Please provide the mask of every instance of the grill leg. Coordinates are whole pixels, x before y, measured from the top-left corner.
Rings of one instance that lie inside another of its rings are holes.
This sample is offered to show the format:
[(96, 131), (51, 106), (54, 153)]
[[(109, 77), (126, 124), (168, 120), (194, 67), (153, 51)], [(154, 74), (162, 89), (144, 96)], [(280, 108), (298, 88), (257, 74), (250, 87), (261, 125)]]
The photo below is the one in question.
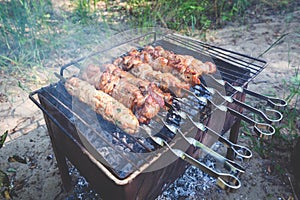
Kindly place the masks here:
[[(241, 119), (237, 117), (236, 116), (233, 124), (230, 130), (229, 140), (234, 143), (237, 144), (239, 134), (239, 130), (241, 122)], [(245, 102), (246, 95), (243, 93), (239, 93), (241, 94), (236, 94), (235, 98), (243, 102)], [(234, 158), (234, 152), (230, 149), (228, 149), (226, 157), (229, 159), (233, 160)], [(243, 112), (243, 108), (238, 106), (234, 109), (241, 113)], [(247, 85), (244, 87), (247, 88)]]
[(66, 162), (66, 159), (65, 155), (61, 152), (63, 152), (63, 150), (56, 147), (55, 147), (57, 143), (52, 143), (53, 147), (53, 151), (54, 151), (57, 162), (58, 167), (61, 174), (62, 183), (64, 188), (66, 191), (67, 192), (71, 190), (72, 186), (71, 180), (71, 176), (69, 174), (69, 170), (68, 166)]
[[(237, 118), (230, 130), (229, 140), (234, 143), (237, 143), (239, 134), (239, 130), (241, 121), (241, 119)], [(229, 159), (233, 160), (234, 158), (234, 152), (230, 149), (228, 149), (226, 157)]]
[(60, 131), (58, 127), (52, 123), (49, 118), (45, 116), (45, 119), (48, 131), (49, 136), (51, 140), (53, 151), (54, 152), (57, 163), (61, 177), (63, 186), (64, 188), (67, 192), (71, 190), (72, 188), (71, 176), (69, 175), (69, 171), (68, 166), (66, 162), (66, 157), (64, 153), (64, 149), (58, 147), (62, 147), (64, 146), (63, 142), (65, 141), (61, 141), (59, 138), (55, 137), (55, 133), (60, 133)]

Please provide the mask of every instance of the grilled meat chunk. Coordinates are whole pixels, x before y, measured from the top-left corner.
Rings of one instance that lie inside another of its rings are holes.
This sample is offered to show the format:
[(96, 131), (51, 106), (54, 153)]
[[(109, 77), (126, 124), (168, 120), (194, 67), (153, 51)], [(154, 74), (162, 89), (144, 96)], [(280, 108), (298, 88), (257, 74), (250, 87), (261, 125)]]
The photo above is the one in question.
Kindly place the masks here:
[[(165, 108), (164, 107), (164, 98), (170, 102), (171, 100), (171, 94), (164, 94), (156, 85), (151, 83), (135, 77), (131, 74), (122, 70), (116, 66), (112, 64), (108, 64), (104, 66), (105, 70), (100, 77), (97, 72), (94, 76), (98, 76), (99, 81), (93, 81), (97, 78), (89, 76), (89, 77), (93, 82), (96, 88), (108, 94), (130, 109), (135, 113), (138, 118), (139, 122), (144, 123), (149, 123), (150, 119), (158, 113), (161, 107)], [(92, 65), (85, 70), (96, 71)], [(86, 72), (82, 74), (91, 74), (91, 72)]]
[(158, 112), (160, 108), (160, 106), (156, 101), (151, 95), (148, 95), (145, 101), (144, 105), (138, 108), (135, 113), (137, 116), (140, 122), (145, 123), (149, 123), (152, 118), (157, 115)]
[(125, 71), (121, 69), (115, 65), (111, 64), (107, 64), (106, 66), (107, 68), (110, 72), (111, 73), (121, 78), (121, 79), (125, 79), (128, 82), (138, 87), (144, 96), (145, 95), (148, 93), (159, 103), (160, 107), (164, 107), (164, 102), (171, 103), (172, 101), (172, 97), (170, 93), (165, 93), (161, 90), (160, 90), (155, 83), (139, 78), (130, 73)]
[(131, 73), (137, 77), (139, 77), (146, 80), (151, 81), (155, 83), (161, 88), (164, 90), (169, 90), (179, 97), (182, 97), (183, 93), (182, 94), (182, 89), (187, 89), (187, 91), (190, 87), (190, 85), (181, 81), (169, 73), (163, 73), (158, 71), (154, 71), (150, 65), (145, 63), (144, 63), (134, 66), (130, 71)]
[(201, 73), (197, 73), (193, 70), (191, 70), (186, 64), (179, 62), (181, 61), (177, 59), (169, 60), (167, 58), (161, 57), (159, 57), (148, 63), (153, 67), (154, 70), (163, 72), (164, 73), (170, 73), (181, 80), (188, 83), (192, 85), (199, 84), (200, 84), (200, 80), (199, 77)]
[(77, 97), (80, 101), (92, 107), (95, 112), (101, 115), (104, 119), (109, 121), (113, 123), (126, 132), (130, 134), (135, 133), (138, 129), (139, 123), (136, 117), (132, 112), (132, 111), (125, 107), (125, 106), (109, 95), (99, 90), (97, 90), (89, 83), (78, 78), (72, 77), (66, 81), (65, 86), (66, 90), (73, 96)]
[[(137, 50), (133, 50), (129, 52), (129, 56), (124, 57), (116, 59), (113, 64), (120, 66), (119, 67), (126, 71), (128, 71), (136, 77), (156, 83), (162, 90), (166, 91), (170, 91), (174, 93), (177, 97), (182, 97), (183, 93), (182, 94), (182, 89), (189, 89), (190, 87), (189, 83), (184, 82), (179, 79), (175, 76), (167, 71), (165, 72), (162, 70), (154, 70), (152, 66), (149, 64), (142, 61), (143, 57), (139, 56), (141, 55), (137, 56), (136, 55), (141, 52), (135, 53), (131, 53), (136, 51)], [(161, 67), (158, 69), (162, 69)], [(178, 74), (177, 71), (176, 74)]]
[(203, 62), (199, 60), (194, 58), (193, 56), (176, 54), (170, 51), (165, 50), (160, 46), (155, 47), (153, 51), (153, 47), (149, 46), (145, 48), (146, 53), (148, 48), (149, 50), (150, 48), (150, 52), (154, 52), (151, 54), (153, 58), (162, 57), (166, 58), (171, 61), (173, 61), (173, 63), (171, 64), (175, 65), (178, 63), (180, 63), (182, 65), (186, 65), (189, 70), (200, 75), (203, 74), (211, 74), (216, 72), (216, 65), (211, 62), (207, 62), (203, 63)]
[[(161, 46), (156, 47), (148, 46), (141, 51), (134, 49), (129, 52), (127, 56), (121, 57), (117, 59), (111, 64), (101, 66), (102, 68), (91, 65), (86, 70), (86, 72), (82, 73), (82, 78), (95, 86), (99, 90), (100, 90), (111, 96), (133, 111), (138, 118), (138, 121), (142, 123), (147, 123), (158, 113), (160, 108), (165, 108), (165, 102), (171, 103), (173, 97), (168, 93), (161, 92), (161, 89), (165, 91), (170, 91), (178, 97), (182, 97), (185, 93), (184, 90), (189, 90), (191, 86), (201, 83), (199, 77), (204, 73), (214, 73), (215, 69), (216, 69), (214, 64), (209, 62), (204, 63), (191, 56), (175, 54), (173, 52), (165, 50)], [(104, 66), (105, 71), (101, 70)]]
[[(185, 55), (176, 54), (170, 51), (165, 50), (160, 46), (155, 47), (151, 46), (146, 46), (141, 52), (134, 49), (129, 52), (129, 56), (124, 57), (123, 63), (125, 66), (125, 70), (131, 69), (133, 65), (136, 65), (142, 62), (148, 64), (152, 66), (154, 70), (159, 71), (165, 73), (170, 73), (175, 76), (181, 80), (186, 82), (192, 85), (200, 84), (200, 80), (199, 77), (203, 74), (210, 74), (215, 73), (216, 67), (213, 63), (209, 62), (202, 63), (204, 62), (198, 60), (191, 56)], [(120, 58), (116, 63), (119, 64), (120, 62)]]
[(120, 81), (115, 86), (108, 94), (109, 94), (134, 112), (135, 112), (136, 108), (137, 107), (141, 107), (143, 106), (145, 101), (145, 97), (138, 88), (134, 85), (127, 82), (122, 79), (120, 79)]
[(96, 89), (101, 90), (106, 93), (108, 94), (112, 93), (111, 92), (119, 82), (120, 80), (120, 78), (116, 76), (114, 76), (107, 71), (104, 71), (101, 76), (97, 78), (99, 79), (97, 83), (96, 81), (95, 87)]
[(86, 81), (93, 85), (97, 85), (99, 82), (99, 78), (102, 74), (102, 73), (99, 67), (91, 64), (86, 67), (87, 68), (81, 71), (82, 72), (81, 75), (81, 79)]
[[(144, 96), (137, 86), (132, 84), (125, 79), (114, 74), (109, 70), (112, 70), (112, 66), (108, 66), (107, 70), (103, 74), (100, 79), (99, 89), (109, 94), (134, 112), (137, 116), (140, 123), (148, 123), (152, 117), (156, 115), (159, 111), (160, 108), (159, 103), (153, 100), (150, 105), (150, 103), (146, 103), (150, 96), (147, 92)], [(144, 112), (136, 112), (141, 109)]]

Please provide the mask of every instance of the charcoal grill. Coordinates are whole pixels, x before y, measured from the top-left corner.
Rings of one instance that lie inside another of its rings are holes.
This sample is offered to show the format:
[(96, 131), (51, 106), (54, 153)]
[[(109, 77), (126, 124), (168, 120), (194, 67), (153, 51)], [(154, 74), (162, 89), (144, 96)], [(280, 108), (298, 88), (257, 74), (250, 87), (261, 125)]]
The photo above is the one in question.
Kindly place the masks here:
[[(148, 137), (140, 137), (130, 136), (110, 123), (106, 121), (87, 106), (80, 102), (76, 98), (72, 98), (65, 89), (63, 82), (60, 81), (30, 93), (30, 98), (43, 112), (60, 172), (63, 184), (66, 190), (71, 189), (71, 179), (68, 172), (67, 160), (73, 164), (88, 181), (93, 189), (105, 199), (154, 199), (169, 185), (184, 172), (189, 165), (182, 160), (175, 157), (169, 149), (160, 147)], [(203, 76), (202, 81), (206, 86), (213, 87), (222, 94), (233, 97), (241, 102), (245, 101), (245, 94), (238, 92), (230, 87), (222, 87), (214, 80), (223, 80), (232, 85), (246, 88), (248, 83), (266, 67), (265, 61), (211, 45), (161, 29), (139, 29), (131, 30), (111, 38), (96, 51), (89, 55), (78, 59), (61, 67), (60, 76), (65, 76), (65, 72), (74, 67), (83, 68), (91, 63), (101, 64), (109, 62), (127, 52), (132, 48), (141, 48), (146, 45), (161, 46), (165, 49), (180, 54), (190, 55), (202, 61), (211, 61), (216, 64), (218, 71), (214, 78)], [(210, 127), (222, 135), (231, 129), (229, 139), (233, 142), (237, 142), (240, 119), (229, 113), (224, 114), (211, 104), (204, 105), (195, 101), (185, 111), (196, 110), (196, 116), (198, 121)], [(182, 149), (188, 154), (195, 158), (200, 158), (202, 151), (186, 143), (183, 139), (166, 128), (154, 125), (155, 136), (165, 139), (172, 148)], [(187, 124), (184, 128), (184, 135), (195, 139), (210, 147), (216, 142), (215, 138), (205, 132)], [(223, 99), (214, 97), (203, 87), (199, 86), (192, 91), (208, 99), (213, 99), (215, 105), (227, 105), (238, 112), (242, 112), (242, 106), (229, 104)], [(177, 119), (173, 114), (167, 113), (166, 120), (170, 120), (175, 124)], [(233, 152), (228, 150), (228, 158), (233, 157)], [(224, 123), (220, 123), (223, 119)]]

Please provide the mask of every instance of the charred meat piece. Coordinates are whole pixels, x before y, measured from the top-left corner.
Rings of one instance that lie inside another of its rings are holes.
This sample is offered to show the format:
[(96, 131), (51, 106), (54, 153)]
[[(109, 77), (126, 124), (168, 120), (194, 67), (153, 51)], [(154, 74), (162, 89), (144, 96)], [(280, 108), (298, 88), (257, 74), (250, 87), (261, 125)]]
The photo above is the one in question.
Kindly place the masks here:
[(121, 57), (117, 59), (112, 63), (115, 65), (120, 67), (124, 70), (126, 71), (130, 70), (133, 66), (138, 64), (143, 63), (143, 61), (140, 56), (141, 55), (136, 55), (130, 56), (131, 55), (127, 56)]
[[(114, 63), (115, 64), (116, 64), (123, 69), (123, 70), (128, 71), (134, 75), (134, 76), (144, 80), (148, 80), (148, 81), (156, 83), (162, 90), (167, 91), (169, 90), (173, 92), (176, 96), (181, 97), (182, 95), (181, 89), (189, 89), (190, 85), (181, 81), (170, 73), (164, 73), (160, 71), (154, 70), (152, 66), (150, 64), (143, 62), (142, 58), (139, 53), (139, 56), (136, 56), (137, 53), (134, 53), (134, 56), (129, 56), (124, 57), (116, 59)], [(134, 51), (135, 50), (133, 50), (129, 52), (129, 55)], [(130, 57), (130, 59), (127, 58)]]
[(80, 101), (92, 107), (95, 112), (99, 114), (106, 120), (110, 121), (123, 130), (128, 133), (131, 134), (135, 133), (138, 129), (139, 123), (136, 117), (131, 110), (125, 107), (125, 106), (109, 95), (99, 90), (96, 90), (95, 87), (90, 84), (89, 83), (78, 78), (72, 77), (66, 81), (65, 86), (66, 90), (73, 96), (77, 97)]
[(170, 73), (181, 80), (188, 83), (192, 85), (200, 84), (200, 78), (199, 80), (200, 73), (196, 73), (195, 71), (190, 69), (187, 65), (181, 62), (177, 59), (169, 60), (166, 58), (162, 57), (159, 57), (148, 63), (153, 67), (154, 70), (163, 72), (164, 73)]
[(197, 73), (210, 74), (212, 74), (216, 72), (216, 65), (213, 63), (208, 61), (204, 63), (201, 61), (191, 56), (185, 55), (184, 57), (188, 63), (189, 68), (193, 70)]
[(146, 81), (136, 77), (129, 73), (121, 69), (115, 65), (113, 64), (108, 64), (107, 63), (106, 68), (109, 72), (110, 73), (120, 78), (120, 79), (124, 79), (130, 83), (137, 86), (142, 92), (147, 92), (148, 88), (150, 84), (150, 82)]

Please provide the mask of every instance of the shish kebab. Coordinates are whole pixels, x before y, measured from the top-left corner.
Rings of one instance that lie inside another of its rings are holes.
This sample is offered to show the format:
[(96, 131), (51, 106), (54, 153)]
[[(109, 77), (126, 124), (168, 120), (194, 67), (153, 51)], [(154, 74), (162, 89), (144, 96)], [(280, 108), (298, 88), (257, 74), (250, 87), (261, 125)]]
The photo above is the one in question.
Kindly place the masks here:
[(99, 114), (106, 120), (112, 122), (127, 133), (131, 134), (135, 133), (138, 128), (139, 124), (138, 120), (132, 112), (132, 111), (125, 107), (125, 106), (109, 95), (105, 93), (100, 90), (96, 90), (94, 86), (85, 81), (75, 77), (70, 77), (65, 83), (65, 87), (68, 92), (73, 96), (78, 97), (81, 102), (85, 103), (90, 106), (91, 106), (94, 111)]
[[(171, 97), (169, 93), (164, 93), (157, 88), (155, 84), (135, 77), (128, 73), (111, 64), (106, 66), (106, 70), (103, 74), (99, 67), (91, 66), (82, 74), (82, 79), (95, 86), (96, 89), (99, 89), (115, 98), (128, 108), (134, 110), (138, 120), (143, 123), (148, 123), (152, 117), (158, 113), (160, 107), (164, 106), (163, 101), (171, 102)], [(136, 65), (136, 63), (145, 66), (139, 68), (135, 67), (135, 69), (147, 69), (145, 70), (140, 70), (140, 73), (144, 73), (149, 80), (159, 84), (161, 88), (166, 89), (171, 88), (180, 88), (175, 90), (175, 94), (180, 95), (180, 89), (189, 89), (191, 85), (196, 84), (191, 82), (187, 83), (178, 79), (168, 72), (162, 72), (154, 71), (151, 66), (131, 58), (138, 56), (134, 55), (134, 51), (131, 51), (131, 57), (126, 64)], [(112, 119), (109, 117), (104, 117), (108, 120), (113, 122), (128, 133), (135, 133), (139, 124), (136, 119), (132, 120), (132, 116), (130, 112), (129, 118)], [(66, 84), (67, 89), (72, 95), (72, 90), (75, 90), (71, 86), (75, 87), (77, 86), (71, 83), (80, 82), (80, 88), (83, 89), (89, 88), (84, 86), (85, 82), (81, 82), (73, 79), (69, 84)], [(85, 102), (93, 107), (95, 111), (97, 111), (99, 103), (95, 107), (95, 103), (85, 98), (81, 97), (80, 99), (85, 101)], [(98, 114), (105, 115), (110, 115), (104, 109)], [(194, 71), (188, 70), (187, 71), (187, 66), (184, 72), (189, 72), (195, 75)], [(197, 76), (202, 74), (201, 70), (198, 70)], [(127, 125), (130, 118), (132, 125), (130, 126)], [(80, 95), (79, 93), (73, 92), (73, 95)], [(137, 77), (145, 78), (141, 74)], [(143, 55), (147, 55), (145, 51)], [(97, 97), (98, 101), (99, 101), (99, 95)], [(89, 87), (90, 93), (92, 91)], [(171, 56), (168, 57), (170, 60)]]
[(164, 93), (154, 84), (135, 77), (132, 75), (111, 64), (107, 64), (103, 73), (99, 67), (92, 65), (88, 66), (81, 76), (83, 80), (88, 82), (93, 85), (97, 89), (102, 91), (111, 96), (127, 107), (128, 109), (132, 110), (137, 117), (139, 122), (144, 123), (148, 123), (152, 117), (156, 115), (161, 107), (164, 107), (164, 101), (171, 101), (171, 95), (167, 93)]
[(181, 96), (181, 89), (190, 89), (190, 84), (183, 82), (171, 74), (154, 71), (150, 65), (139, 63), (143, 65), (134, 69), (138, 70), (134, 74), (136, 77), (129, 73), (112, 64), (105, 65), (105, 71), (102, 73), (100, 67), (89, 65), (82, 75), (82, 79), (87, 81), (91, 84), (94, 85), (96, 89), (99, 89), (108, 94), (119, 101), (134, 112), (137, 117), (139, 122), (144, 123), (148, 123), (159, 111), (161, 107), (164, 108), (164, 102), (171, 103), (172, 96), (168, 93), (162, 91), (155, 85), (157, 84), (164, 90), (172, 88), (176, 95)]
[[(178, 55), (166, 50), (159, 46), (155, 47), (149, 46), (140, 51), (135, 49), (130, 51), (128, 56), (123, 57), (116, 60), (115, 63), (119, 64), (123, 69), (128, 70), (133, 74), (136, 74), (136, 71), (141, 70), (145, 64), (142, 63), (146, 62), (150, 64), (147, 65), (150, 66), (155, 70), (162, 72), (171, 72), (178, 78), (190, 83), (192, 86), (197, 84), (201, 84), (199, 77), (203, 74), (210, 74), (216, 72), (216, 67), (213, 63), (209, 62), (204, 63), (190, 56)], [(216, 105), (211, 101), (209, 101), (213, 104), (219, 109), (225, 112), (230, 111), (230, 113), (235, 115), (254, 126), (255, 132), (261, 137), (266, 138), (274, 134), (275, 130), (274, 127), (269, 124), (259, 123), (249, 118), (242, 115), (238, 112), (227, 107), (222, 105)], [(264, 118), (268, 123), (280, 121), (282, 117), (281, 113), (275, 110), (271, 110), (267, 111), (275, 118), (271, 119), (263, 112), (230, 97), (224, 96), (219, 93), (227, 102), (234, 103), (247, 109), (254, 113), (258, 114)], [(211, 88), (207, 88), (204, 86), (210, 93), (214, 93), (211, 90), (216, 91)]]
[(136, 49), (132, 49), (127, 56), (121, 57), (115, 60), (114, 64), (121, 67), (126, 71), (130, 70), (133, 74), (137, 73), (135, 71), (140, 67), (145, 69), (145, 64), (150, 65), (152, 70), (163, 73), (169, 73), (177, 78), (182, 81), (189, 84), (188, 88), (201, 83), (199, 77), (203, 74), (212, 74), (216, 72), (216, 65), (211, 62), (206, 62), (204, 63), (197, 59), (191, 56), (186, 55), (182, 55), (176, 54), (170, 51), (165, 50), (160, 46), (155, 47), (151, 46), (146, 46), (141, 52)]
[(182, 89), (189, 90), (191, 85), (190, 84), (179, 79), (175, 76), (172, 74), (168, 72), (163, 72), (154, 70), (152, 66), (147, 63), (144, 62), (140, 57), (134, 56), (128, 56), (124, 57), (121, 57), (114, 61), (114, 65), (118, 66), (118, 67), (124, 69), (122, 70), (128, 71), (136, 77), (138, 77), (141, 79), (153, 82), (157, 84), (162, 90), (167, 91), (171, 91), (178, 97), (182, 97)]

